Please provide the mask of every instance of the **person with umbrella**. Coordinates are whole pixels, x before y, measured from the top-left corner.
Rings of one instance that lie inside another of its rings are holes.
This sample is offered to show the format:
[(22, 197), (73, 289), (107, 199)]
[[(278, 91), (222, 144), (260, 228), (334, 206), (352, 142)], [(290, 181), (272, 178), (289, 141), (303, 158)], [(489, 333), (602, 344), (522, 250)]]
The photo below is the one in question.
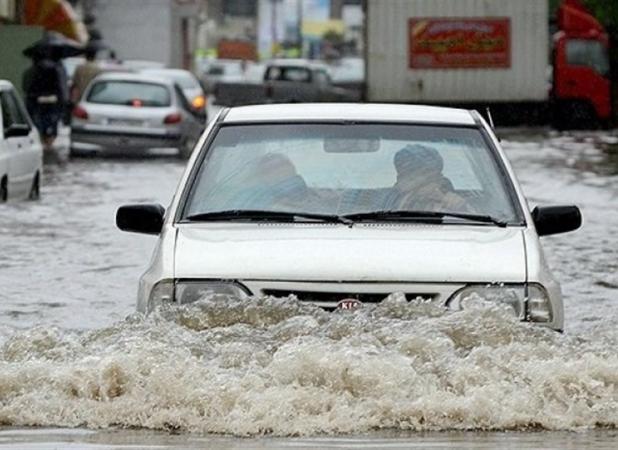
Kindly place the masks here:
[(22, 79), (23, 89), (26, 99), (26, 106), (41, 136), (45, 150), (51, 149), (58, 132), (58, 124), (63, 117), (69, 98), (66, 74), (59, 60), (65, 57), (74, 56), (81, 53), (82, 49), (72, 44), (69, 40), (53, 34), (48, 35), (25, 50), (24, 54), (32, 59), (32, 64), (25, 72)]

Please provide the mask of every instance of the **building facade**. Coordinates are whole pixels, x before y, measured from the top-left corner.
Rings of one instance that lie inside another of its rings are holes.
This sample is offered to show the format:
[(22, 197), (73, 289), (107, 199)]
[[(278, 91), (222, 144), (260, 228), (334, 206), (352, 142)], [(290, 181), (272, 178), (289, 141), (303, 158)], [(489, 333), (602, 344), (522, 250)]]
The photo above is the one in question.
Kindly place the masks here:
[(170, 67), (190, 68), (195, 47), (195, 35), (202, 1), (198, 0), (87, 0), (81, 3), (84, 14), (93, 18), (104, 42), (119, 60), (143, 60), (154, 61)]

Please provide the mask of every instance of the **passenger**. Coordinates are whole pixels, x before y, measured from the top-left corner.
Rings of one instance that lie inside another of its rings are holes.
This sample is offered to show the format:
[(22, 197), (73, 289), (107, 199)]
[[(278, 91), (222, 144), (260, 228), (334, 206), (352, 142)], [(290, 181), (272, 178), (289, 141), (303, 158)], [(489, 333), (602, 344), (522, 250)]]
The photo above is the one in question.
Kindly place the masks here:
[(394, 163), (397, 174), (397, 179), (390, 197), (389, 209), (428, 211), (470, 212), (470, 208), (464, 198), (455, 193), (451, 181), (442, 174), (443, 166), (443, 161), (439, 153), (434, 149), (421, 145), (408, 145), (395, 154)]
[(248, 209), (277, 209), (281, 210), (294, 207), (295, 210), (303, 210), (297, 206), (307, 197), (308, 187), (302, 177), (298, 175), (295, 167), (288, 157), (279, 153), (269, 153), (260, 157), (251, 173), (250, 179), (245, 182), (250, 186), (241, 195), (241, 207)]

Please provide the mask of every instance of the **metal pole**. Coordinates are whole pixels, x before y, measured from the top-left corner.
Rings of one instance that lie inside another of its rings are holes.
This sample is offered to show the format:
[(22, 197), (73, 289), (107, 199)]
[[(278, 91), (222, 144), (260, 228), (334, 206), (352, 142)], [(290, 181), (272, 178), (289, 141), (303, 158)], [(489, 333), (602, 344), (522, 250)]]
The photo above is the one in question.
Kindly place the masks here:
[(304, 56), (303, 51), (303, 36), (302, 32), (303, 14), (303, 7), (302, 0), (297, 0), (297, 15), (298, 37), (299, 55), (301, 58)]

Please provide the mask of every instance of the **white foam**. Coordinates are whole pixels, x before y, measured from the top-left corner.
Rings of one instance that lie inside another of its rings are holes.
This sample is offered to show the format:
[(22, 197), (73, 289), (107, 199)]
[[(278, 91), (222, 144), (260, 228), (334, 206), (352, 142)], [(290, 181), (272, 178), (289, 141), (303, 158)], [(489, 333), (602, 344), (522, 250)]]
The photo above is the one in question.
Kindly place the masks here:
[(41, 327), (13, 334), (3, 344), (0, 355), (0, 423), (15, 426), (46, 426), (104, 428), (113, 426), (244, 435), (309, 435), (323, 433), (359, 433), (380, 429), (407, 430), (495, 430), (528, 429), (570, 430), (599, 427), (615, 427), (618, 423), (618, 336), (613, 325), (575, 338), (514, 320), (505, 309), (489, 304), (454, 313), (424, 302), (406, 302), (394, 295), (381, 304), (346, 313), (328, 313), (290, 299), (267, 298), (246, 300), (209, 298), (189, 307), (167, 308), (147, 317), (136, 315), (107, 328), (86, 332), (70, 332)]

